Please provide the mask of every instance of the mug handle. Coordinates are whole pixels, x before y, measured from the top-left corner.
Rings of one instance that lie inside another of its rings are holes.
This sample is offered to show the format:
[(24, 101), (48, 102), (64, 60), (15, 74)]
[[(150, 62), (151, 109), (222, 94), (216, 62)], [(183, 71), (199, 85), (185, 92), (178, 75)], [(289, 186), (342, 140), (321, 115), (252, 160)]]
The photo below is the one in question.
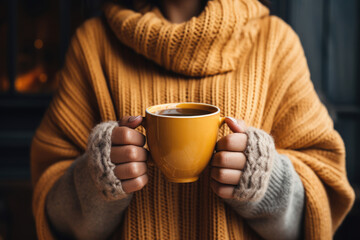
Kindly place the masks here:
[(220, 117), (219, 120), (219, 128), (224, 124), (226, 117)]

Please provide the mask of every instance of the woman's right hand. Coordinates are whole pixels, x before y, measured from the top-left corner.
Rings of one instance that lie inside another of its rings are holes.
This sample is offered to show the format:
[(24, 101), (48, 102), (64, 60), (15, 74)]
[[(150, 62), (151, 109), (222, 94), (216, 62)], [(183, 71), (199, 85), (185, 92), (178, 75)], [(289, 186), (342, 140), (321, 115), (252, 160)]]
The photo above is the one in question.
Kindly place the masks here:
[(121, 180), (122, 187), (125, 192), (129, 193), (141, 190), (148, 182), (147, 167), (146, 162), (148, 155), (148, 151), (143, 147), (146, 140), (145, 136), (134, 129), (140, 125), (143, 120), (141, 116), (128, 116), (122, 118), (119, 122), (119, 127), (114, 127), (111, 138), (112, 144), (110, 158), (115, 165), (114, 173), (117, 178)]

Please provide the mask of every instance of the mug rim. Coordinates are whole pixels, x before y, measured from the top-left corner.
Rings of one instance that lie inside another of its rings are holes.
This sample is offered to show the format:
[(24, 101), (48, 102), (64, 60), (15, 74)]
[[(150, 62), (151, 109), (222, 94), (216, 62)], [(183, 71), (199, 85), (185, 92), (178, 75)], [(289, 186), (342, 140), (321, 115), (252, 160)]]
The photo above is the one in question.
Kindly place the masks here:
[[(217, 114), (220, 113), (220, 108), (214, 105), (205, 103), (191, 102), (179, 102), (175, 103), (170, 103), (154, 105), (146, 108), (146, 114), (148, 114), (156, 117), (169, 118), (199, 118), (212, 116)], [(216, 109), (216, 111), (212, 113), (200, 115), (190, 116), (174, 116), (158, 115), (150, 112), (149, 109), (151, 108), (163, 106), (174, 105), (178, 105), (181, 104), (189, 104), (207, 106), (212, 107)]]

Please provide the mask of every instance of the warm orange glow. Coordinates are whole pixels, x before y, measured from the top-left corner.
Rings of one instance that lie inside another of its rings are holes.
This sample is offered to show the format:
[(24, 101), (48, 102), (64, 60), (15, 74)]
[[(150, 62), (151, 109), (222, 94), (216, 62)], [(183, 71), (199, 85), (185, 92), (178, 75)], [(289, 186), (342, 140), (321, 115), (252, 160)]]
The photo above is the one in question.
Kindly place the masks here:
[(45, 83), (46, 82), (48, 77), (47, 76), (45, 73), (41, 73), (39, 77), (39, 79), (41, 83)]
[(8, 91), (10, 87), (10, 83), (8, 79), (9, 78), (4, 77), (6, 76), (1, 76), (0, 79), (0, 92), (4, 92)]
[[(43, 66), (39, 65), (33, 69), (28, 72), (25, 73), (18, 76), (17, 77), (15, 81), (15, 89), (19, 92), (32, 92), (37, 91), (43, 82), (44, 81), (45, 83), (47, 79), (47, 75), (44, 73), (44, 69)], [(40, 76), (45, 75), (42, 77)], [(40, 79), (42, 78), (43, 80)]]
[(34, 47), (37, 49), (41, 49), (43, 46), (43, 41), (40, 39), (36, 39), (34, 42)]

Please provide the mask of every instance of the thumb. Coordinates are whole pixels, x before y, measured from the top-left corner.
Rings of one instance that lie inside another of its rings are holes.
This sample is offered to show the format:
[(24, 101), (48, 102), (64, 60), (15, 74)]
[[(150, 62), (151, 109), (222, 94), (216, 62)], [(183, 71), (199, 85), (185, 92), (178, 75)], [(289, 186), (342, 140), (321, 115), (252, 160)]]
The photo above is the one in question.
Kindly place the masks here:
[(138, 116), (126, 116), (120, 119), (119, 122), (119, 126), (125, 126), (134, 129), (138, 127), (142, 122), (143, 121), (143, 117), (140, 115)]
[(230, 117), (226, 117), (225, 121), (229, 128), (235, 133), (245, 133), (247, 129), (246, 122), (245, 124), (244, 120), (241, 120)]

